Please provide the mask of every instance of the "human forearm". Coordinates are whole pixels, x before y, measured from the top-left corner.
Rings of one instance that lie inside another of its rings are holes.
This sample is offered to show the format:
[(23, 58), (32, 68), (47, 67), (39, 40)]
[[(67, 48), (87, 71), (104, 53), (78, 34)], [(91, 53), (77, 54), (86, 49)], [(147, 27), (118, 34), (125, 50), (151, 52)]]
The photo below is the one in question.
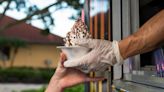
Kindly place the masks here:
[(162, 11), (158, 13), (158, 14), (153, 17), (142, 26), (137, 32), (130, 36), (124, 39), (119, 42), (119, 46), (120, 52), (123, 58), (125, 59), (131, 56), (138, 54), (147, 52), (158, 47), (160, 43), (161, 44), (164, 40), (164, 10), (162, 10)]
[(46, 91), (44, 92), (63, 92), (64, 88), (61, 87), (59, 81), (52, 77), (52, 78), (48, 86), (47, 87)]

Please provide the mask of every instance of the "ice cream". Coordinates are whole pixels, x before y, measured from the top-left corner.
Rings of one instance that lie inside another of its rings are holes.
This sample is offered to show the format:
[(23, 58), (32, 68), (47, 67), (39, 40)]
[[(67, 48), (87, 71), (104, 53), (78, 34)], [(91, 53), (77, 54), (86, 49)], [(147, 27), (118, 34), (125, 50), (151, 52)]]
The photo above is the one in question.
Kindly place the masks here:
[(79, 19), (75, 21), (75, 23), (71, 29), (71, 31), (67, 33), (65, 40), (64, 38), (65, 44), (65, 46), (76, 46), (75, 42), (74, 44), (75, 39), (86, 39), (91, 38), (91, 36), (88, 31), (87, 25), (79, 18)]

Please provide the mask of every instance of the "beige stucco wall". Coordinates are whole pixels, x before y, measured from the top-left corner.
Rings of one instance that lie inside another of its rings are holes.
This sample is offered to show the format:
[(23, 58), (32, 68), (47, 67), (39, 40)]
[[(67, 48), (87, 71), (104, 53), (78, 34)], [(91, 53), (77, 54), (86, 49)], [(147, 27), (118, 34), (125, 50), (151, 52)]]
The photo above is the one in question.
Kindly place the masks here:
[[(46, 45), (38, 44), (33, 44), (29, 45), (27, 47), (21, 48), (18, 49), (18, 53), (16, 55), (16, 57), (15, 57), (13, 66), (16, 67), (26, 67), (41, 68), (45, 68), (48, 66), (45, 63), (46, 59), (47, 60), (51, 61), (51, 63), (50, 67), (52, 68), (55, 68), (57, 65), (57, 63), (59, 59), (60, 50), (56, 48), (56, 46), (51, 44), (47, 45), (46, 43)], [(11, 65), (10, 62), (11, 64), (11, 59), (13, 55), (13, 49), (11, 49), (11, 56), (10, 60), (7, 61), (5, 66), (9, 67)], [(4, 63), (0, 62), (0, 65), (1, 67), (4, 66)]]

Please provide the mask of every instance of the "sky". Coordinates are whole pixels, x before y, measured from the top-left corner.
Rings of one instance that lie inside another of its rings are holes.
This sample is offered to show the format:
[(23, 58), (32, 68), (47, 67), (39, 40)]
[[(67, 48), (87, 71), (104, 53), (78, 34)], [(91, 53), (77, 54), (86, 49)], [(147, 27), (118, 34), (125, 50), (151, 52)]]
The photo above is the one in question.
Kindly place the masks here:
[[(71, 8), (66, 8), (68, 9), (64, 9), (57, 11), (51, 15), (55, 18), (55, 25), (52, 29), (51, 33), (64, 37), (65, 37), (67, 32), (70, 31), (70, 30), (73, 25), (75, 20), (72, 20), (68, 19), (72, 14), (76, 14), (76, 11), (75, 10)], [(30, 0), (31, 3), (39, 5), (37, 6), (42, 9), (47, 6), (55, 2), (55, 0)], [(41, 27), (40, 21), (36, 21), (32, 23), (34, 26)], [(52, 10), (53, 12), (53, 9)]]
[[(53, 11), (52, 16), (55, 20), (54, 26), (51, 26), (51, 33), (56, 34), (54, 35), (58, 35), (62, 37), (65, 37), (67, 32), (70, 31), (70, 30), (73, 25), (75, 21), (76, 20), (73, 20), (69, 19), (70, 16), (77, 13), (77, 11), (70, 7), (68, 8), (63, 9), (53, 12), (55, 8), (56, 7), (51, 7), (50, 10), (52, 13)], [(105, 1), (107, 1), (107, 3), (105, 3), (104, 2), (103, 7), (101, 7), (100, 9), (99, 4), (100, 6), (103, 0), (96, 0), (98, 1), (94, 2), (96, 1), (92, 1), (91, 5), (91, 9), (92, 9), (90, 13), (91, 15), (92, 16), (93, 16), (98, 13), (104, 11), (102, 12), (106, 12), (109, 7), (108, 3), (108, 0), (104, 0)], [(29, 0), (31, 5), (32, 4), (37, 5), (38, 8), (41, 9), (45, 8), (47, 6), (56, 2), (56, 0)], [(19, 20), (26, 17), (26, 14), (19, 12), (16, 10), (11, 10), (6, 12), (6, 15), (18, 20)], [(32, 21), (32, 25), (41, 29), (44, 29), (44, 25), (43, 25), (41, 20), (34, 20), (36, 21)], [(3, 6), (6, 6), (7, 4), (8, 3), (4, 3), (4, 4), (0, 6), (0, 12), (3, 12)], [(80, 0), (81, 3), (84, 3), (84, 0)], [(14, 3), (12, 3), (10, 4), (14, 6)]]
[[(58, 11), (56, 11), (52, 13), (52, 17), (55, 18), (55, 25), (50, 28), (52, 28), (51, 33), (58, 35), (62, 37), (65, 37), (67, 32), (70, 31), (70, 30), (73, 25), (75, 21), (76, 20), (70, 20), (69, 18), (72, 14), (76, 14), (77, 13), (74, 9), (70, 8), (65, 8), (67, 9), (62, 9)], [(54, 0), (29, 0), (30, 2), (30, 4), (34, 4), (38, 6), (40, 10), (41, 9), (42, 9), (51, 4), (57, 2)], [(11, 10), (13, 11), (8, 11), (7, 10), (6, 15), (18, 20), (19, 20), (26, 17), (26, 14), (18, 12), (17, 10)], [(34, 21), (32, 21), (32, 25), (41, 29), (45, 28), (44, 27), (42, 23), (40, 22), (42, 21), (36, 20)], [(0, 12), (3, 12), (4, 8), (3, 10), (3, 6), (0, 6)], [(52, 8), (54, 7), (50, 8), (50, 12), (51, 11), (55, 10)], [(84, 0), (81, 0), (81, 2), (84, 2)], [(4, 6), (6, 5), (4, 2)], [(13, 5), (15, 4), (10, 4)]]

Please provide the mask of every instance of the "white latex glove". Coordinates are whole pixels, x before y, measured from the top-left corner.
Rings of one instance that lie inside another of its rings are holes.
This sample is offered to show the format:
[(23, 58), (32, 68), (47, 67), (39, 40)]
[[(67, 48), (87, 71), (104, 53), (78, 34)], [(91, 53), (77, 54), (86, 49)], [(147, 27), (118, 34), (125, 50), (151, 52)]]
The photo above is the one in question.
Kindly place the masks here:
[(106, 40), (90, 39), (77, 39), (75, 43), (80, 46), (84, 46), (85, 47), (93, 49), (87, 54), (79, 58), (77, 58), (64, 62), (64, 66), (67, 67), (74, 67), (79, 69), (83, 71), (87, 70), (88, 71), (104, 71), (111, 65), (113, 65), (117, 63), (117, 64), (121, 65), (123, 62), (123, 60), (120, 54), (119, 48), (118, 46), (118, 42), (116, 41), (111, 42)]

